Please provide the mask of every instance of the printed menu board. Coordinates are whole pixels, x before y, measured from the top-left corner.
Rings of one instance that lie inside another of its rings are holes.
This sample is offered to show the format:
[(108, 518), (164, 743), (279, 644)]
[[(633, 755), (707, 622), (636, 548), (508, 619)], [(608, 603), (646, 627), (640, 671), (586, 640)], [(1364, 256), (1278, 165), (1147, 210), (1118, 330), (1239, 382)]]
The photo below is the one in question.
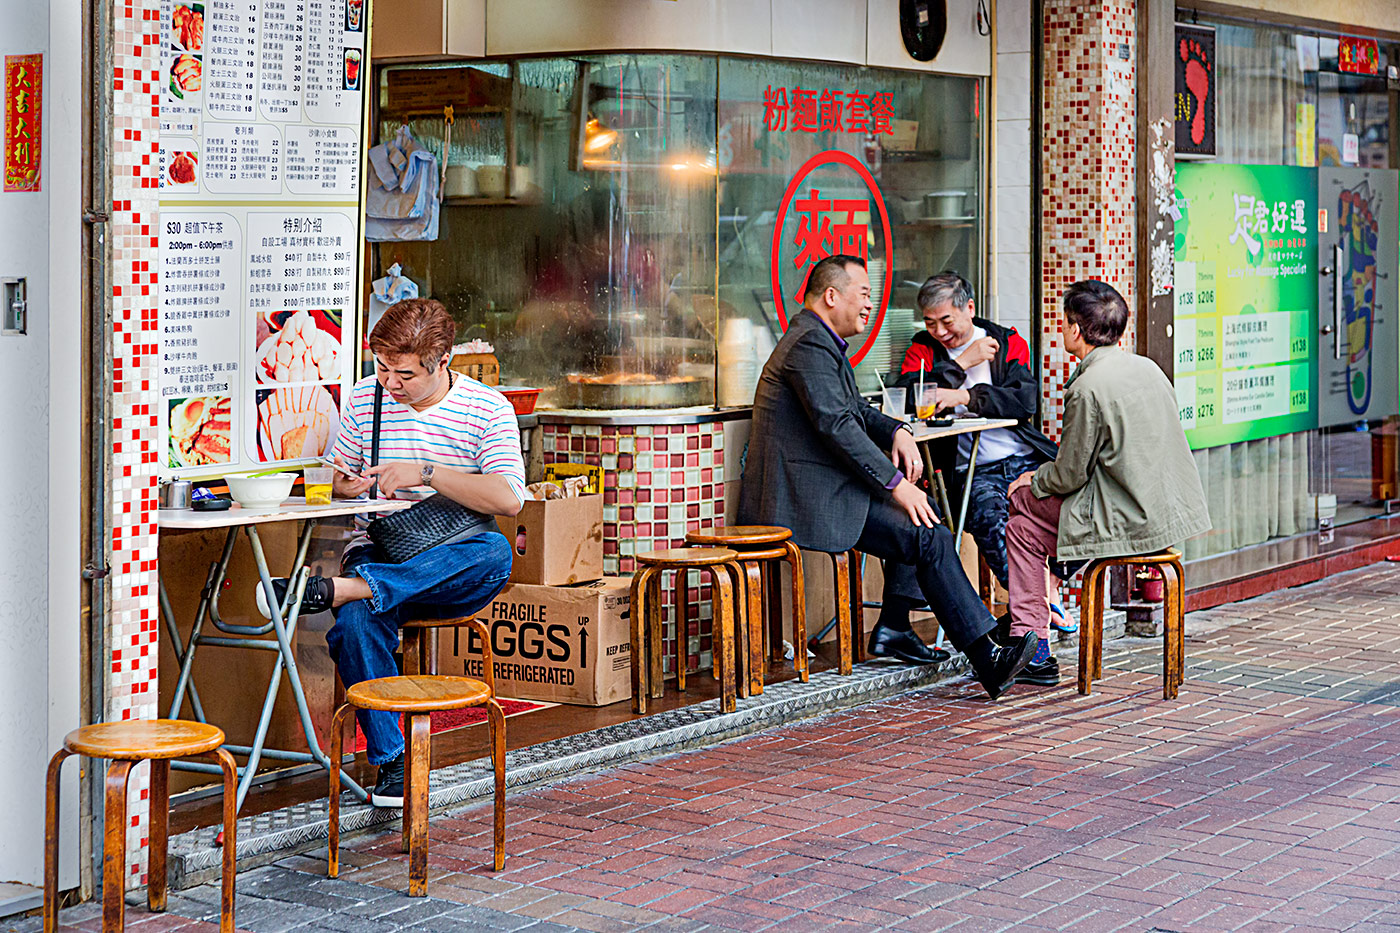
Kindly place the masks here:
[(1175, 383), (1181, 421), (1193, 450), (1316, 428), (1315, 392), (1317, 364), (1316, 175), (1312, 170), (1289, 167), (1177, 163), (1176, 174), (1175, 309), (1174, 325)]
[(160, 144), (160, 426), (162, 475), (217, 476), (322, 455), (329, 450), (339, 424), (339, 407), (352, 382), (358, 285), (361, 138), (365, 99), (361, 70), (367, 17), (366, 0), (162, 0)]

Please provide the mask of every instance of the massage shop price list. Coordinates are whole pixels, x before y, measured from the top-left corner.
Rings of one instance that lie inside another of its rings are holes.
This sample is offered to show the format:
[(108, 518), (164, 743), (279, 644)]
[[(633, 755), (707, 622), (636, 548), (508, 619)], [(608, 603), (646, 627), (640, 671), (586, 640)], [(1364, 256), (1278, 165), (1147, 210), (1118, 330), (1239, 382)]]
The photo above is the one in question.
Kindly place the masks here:
[(365, 102), (362, 70), (367, 12), (365, 0), (162, 0), (160, 145), (161, 203), (161, 382), (162, 472), (168, 475), (211, 476), (323, 455), (333, 441), (341, 402), (353, 380), (358, 296), (361, 136)]
[(1177, 166), (1178, 231), (1174, 291), (1174, 381), (1181, 424), (1193, 449), (1311, 429), (1317, 423), (1313, 395), (1316, 367), (1315, 239), (1312, 224), (1316, 216), (1314, 187), (1303, 173), (1277, 167), (1194, 164)]

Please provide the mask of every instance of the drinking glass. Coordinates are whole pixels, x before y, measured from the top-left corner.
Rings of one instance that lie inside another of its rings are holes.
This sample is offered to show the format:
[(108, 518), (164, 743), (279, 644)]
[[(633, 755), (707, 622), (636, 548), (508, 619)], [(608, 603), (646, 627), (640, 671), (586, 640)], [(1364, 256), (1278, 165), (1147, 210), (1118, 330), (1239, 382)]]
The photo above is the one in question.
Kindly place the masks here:
[(307, 467), (304, 471), (305, 500), (308, 505), (329, 505), (332, 500), (332, 483), (334, 472), (332, 467)]
[(907, 391), (905, 387), (882, 388), (882, 413), (888, 416), (903, 420), (905, 416), (905, 410)]

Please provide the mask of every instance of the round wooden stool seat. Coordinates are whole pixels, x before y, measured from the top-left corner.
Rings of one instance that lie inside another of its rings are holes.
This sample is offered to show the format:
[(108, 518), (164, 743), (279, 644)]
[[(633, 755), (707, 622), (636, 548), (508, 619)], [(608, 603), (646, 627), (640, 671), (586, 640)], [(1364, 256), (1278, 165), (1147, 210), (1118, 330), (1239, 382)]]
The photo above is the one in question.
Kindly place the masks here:
[(668, 569), (700, 567), (728, 562), (736, 559), (738, 555), (731, 548), (711, 547), (697, 547), (695, 548), (683, 548), (665, 549), (635, 554), (635, 559), (640, 564)]
[(686, 540), (690, 544), (732, 547), (748, 547), (782, 543), (791, 537), (791, 530), (781, 526), (751, 525), (737, 525), (720, 527), (687, 533)]
[(413, 675), (381, 678), (358, 683), (346, 690), (346, 703), (361, 709), (394, 712), (428, 712), (459, 709), (484, 703), (492, 694), (490, 688), (483, 682), (472, 678), (437, 675)]
[(64, 747), (70, 752), (91, 758), (135, 761), (151, 759), (162, 760), (197, 756), (210, 753), (224, 744), (224, 732), (212, 725), (191, 721), (157, 719), (108, 722), (84, 726), (69, 733), (64, 740)]
[(1174, 548), (1168, 548), (1160, 552), (1138, 555), (1117, 556), (1098, 559), (1102, 562), (1119, 565), (1153, 565), (1175, 561), (1179, 561), (1181, 557), (1181, 552)]

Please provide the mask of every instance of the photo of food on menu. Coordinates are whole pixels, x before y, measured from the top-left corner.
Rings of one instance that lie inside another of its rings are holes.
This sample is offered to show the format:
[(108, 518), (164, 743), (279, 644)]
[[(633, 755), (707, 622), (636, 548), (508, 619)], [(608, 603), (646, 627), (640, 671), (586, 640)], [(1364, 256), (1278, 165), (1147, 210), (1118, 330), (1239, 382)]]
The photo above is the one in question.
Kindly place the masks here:
[(328, 453), (338, 431), (339, 417), (338, 401), (341, 388), (337, 385), (311, 385), (306, 386), (256, 390), (258, 460), (265, 462), (322, 456)]
[(173, 399), (169, 403), (169, 442), (168, 463), (173, 468), (193, 467), (231, 462), (231, 423), (232, 401), (228, 395)]
[(298, 310), (261, 313), (257, 316), (257, 358), (256, 375), (259, 383), (287, 383), (336, 381), (340, 379), (341, 312), (337, 310)]
[(363, 10), (364, 0), (346, 0), (345, 23), (345, 31), (356, 32), (363, 31)]
[(171, 151), (167, 171), (166, 184), (175, 186), (194, 185), (198, 182), (198, 154), (195, 149)]
[(360, 72), (362, 52), (355, 48), (345, 48), (344, 53), (344, 89), (351, 91), (358, 91), (360, 87)]

